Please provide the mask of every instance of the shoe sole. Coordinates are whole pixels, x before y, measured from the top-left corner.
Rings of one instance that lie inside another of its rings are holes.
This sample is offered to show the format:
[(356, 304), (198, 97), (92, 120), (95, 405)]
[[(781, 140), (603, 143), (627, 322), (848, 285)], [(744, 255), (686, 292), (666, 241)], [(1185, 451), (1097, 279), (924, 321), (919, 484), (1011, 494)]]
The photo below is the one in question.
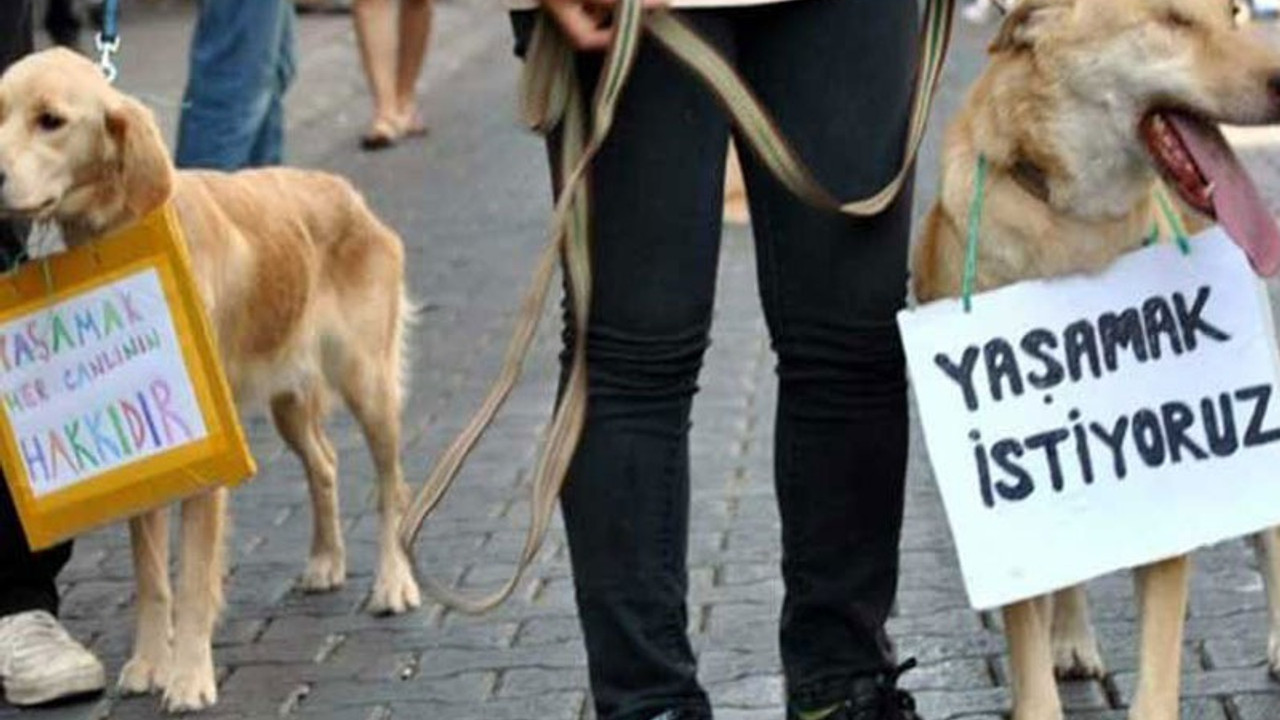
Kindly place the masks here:
[(3, 683), (5, 697), (9, 704), (16, 706), (31, 706), (45, 704), (78, 696), (100, 693), (105, 689), (105, 678), (102, 669), (88, 668), (80, 672), (69, 675), (54, 682), (42, 683), (25, 686), (7, 681)]

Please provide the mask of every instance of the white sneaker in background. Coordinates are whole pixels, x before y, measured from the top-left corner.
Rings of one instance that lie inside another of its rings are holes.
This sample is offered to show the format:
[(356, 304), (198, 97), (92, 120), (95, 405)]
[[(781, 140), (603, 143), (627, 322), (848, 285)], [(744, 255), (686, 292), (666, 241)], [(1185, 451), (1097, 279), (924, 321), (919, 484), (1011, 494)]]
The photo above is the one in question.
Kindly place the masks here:
[(101, 691), (105, 685), (105, 674), (101, 662), (83, 646), (74, 640), (51, 614), (42, 610), (18, 613), (0, 618), (0, 685), (8, 702), (16, 706), (37, 705), (75, 696)]
[(973, 24), (986, 24), (997, 19), (999, 15), (999, 10), (991, 0), (974, 0), (962, 10), (962, 15), (965, 20)]

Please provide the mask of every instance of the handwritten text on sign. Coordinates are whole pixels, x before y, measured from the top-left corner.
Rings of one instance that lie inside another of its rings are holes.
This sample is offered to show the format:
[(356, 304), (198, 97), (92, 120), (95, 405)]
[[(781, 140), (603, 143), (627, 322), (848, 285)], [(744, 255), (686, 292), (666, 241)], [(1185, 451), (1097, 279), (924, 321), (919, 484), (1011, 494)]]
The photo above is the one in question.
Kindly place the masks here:
[(972, 313), (964, 313), (958, 301), (939, 301), (899, 316), (929, 453), (955, 538), (970, 600), (978, 608), (994, 607), (1060, 588), (1109, 572), (1180, 554), (1200, 546), (1280, 524), (1280, 403), (1274, 333), (1266, 298), (1241, 253), (1219, 229), (1195, 239), (1189, 257), (1164, 244), (1126, 256), (1102, 275), (1021, 283), (975, 297)]
[(208, 435), (191, 385), (157, 271), (145, 270), (0, 325), (0, 408), (9, 418), (28, 479), (36, 497), (64, 488), (112, 469), (201, 440)]

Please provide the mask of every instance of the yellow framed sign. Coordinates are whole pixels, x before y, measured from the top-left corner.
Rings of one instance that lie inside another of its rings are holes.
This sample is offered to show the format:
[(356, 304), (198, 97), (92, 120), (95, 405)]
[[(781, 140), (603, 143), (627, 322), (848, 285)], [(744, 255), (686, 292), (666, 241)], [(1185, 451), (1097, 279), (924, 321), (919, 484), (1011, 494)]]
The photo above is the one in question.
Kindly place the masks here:
[(211, 328), (195, 285), (189, 259), (173, 207), (167, 204), (133, 226), (82, 247), (31, 263), (0, 279), (0, 463), (30, 546), (39, 550), (92, 528), (125, 519), (220, 485), (238, 483), (256, 472), (218, 356)]

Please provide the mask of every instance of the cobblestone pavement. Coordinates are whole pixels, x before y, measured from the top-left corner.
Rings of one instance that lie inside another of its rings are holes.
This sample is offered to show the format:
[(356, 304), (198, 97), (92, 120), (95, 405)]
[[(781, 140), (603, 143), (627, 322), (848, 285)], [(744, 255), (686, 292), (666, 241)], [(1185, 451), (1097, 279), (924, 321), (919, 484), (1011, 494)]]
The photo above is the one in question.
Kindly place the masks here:
[[(343, 453), (342, 512), (350, 553), (348, 586), (332, 595), (304, 595), (295, 587), (306, 553), (311, 526), (302, 471), (265, 422), (252, 420), (248, 428), (263, 472), (234, 496), (235, 523), (228, 607), (216, 643), (221, 702), (206, 718), (304, 717), (355, 720), (418, 717), (567, 720), (590, 717), (564, 541), (558, 529), (515, 599), (490, 617), (468, 619), (431, 606), (399, 618), (374, 618), (361, 611), (374, 569), (376, 522), (369, 461), (349, 419), (335, 416), (331, 427)], [(475, 405), (497, 368), (518, 296), (540, 242), (548, 200), (539, 143), (516, 127), (512, 98), (516, 65), (509, 53), (505, 18), (490, 0), (443, 0), (423, 95), (433, 134), (424, 142), (370, 156), (354, 149), (368, 110), (347, 17), (306, 17), (302, 23), (302, 75), (291, 99), (292, 161), (345, 173), (363, 188), (378, 211), (405, 235), (413, 292), (426, 309), (413, 338), (413, 393), (406, 414), (406, 467), (415, 483)], [(769, 471), (774, 389), (771, 355), (757, 306), (752, 251), (745, 230), (730, 229), (725, 240), (714, 338), (695, 411), (691, 621), (704, 679), (724, 720), (761, 720), (781, 718), (782, 686), (776, 652), (775, 620), (780, 604), (778, 526)], [(910, 477), (899, 607), (890, 627), (904, 656), (917, 656), (922, 666), (905, 677), (928, 718), (998, 718), (1008, 710), (1007, 675), (996, 617), (968, 610), (944, 519), (916, 430)], [(522, 388), (453, 496), (432, 522), (420, 552), (424, 568), (470, 588), (489, 588), (504, 577), (518, 551), (527, 515), (521, 496), (554, 377), (553, 332), (544, 332)], [(1198, 554), (1185, 653), (1184, 718), (1260, 720), (1280, 718), (1280, 688), (1264, 671), (1265, 623), (1261, 581), (1242, 542), (1230, 542)], [(129, 652), (132, 584), (126, 534), (118, 527), (82, 539), (64, 578), (66, 622), (103, 657), (113, 677)], [(183, 74), (189, 5), (171, 1), (126, 4), (122, 84), (154, 105), (166, 129), (172, 130)], [(1134, 687), (1134, 616), (1129, 578), (1119, 575), (1094, 582), (1090, 589), (1111, 674), (1103, 681), (1064, 685), (1072, 719), (1120, 718)], [(99, 701), (28, 713), (0, 707), (0, 719), (158, 718), (156, 698), (120, 699), (110, 693)], [(941, 114), (953, 108), (980, 61), (987, 31), (961, 27), (944, 88)], [(1280, 191), (1272, 136), (1255, 132), (1242, 137), (1256, 172)], [(917, 195), (924, 204), (933, 195), (936, 150), (927, 146)]]

